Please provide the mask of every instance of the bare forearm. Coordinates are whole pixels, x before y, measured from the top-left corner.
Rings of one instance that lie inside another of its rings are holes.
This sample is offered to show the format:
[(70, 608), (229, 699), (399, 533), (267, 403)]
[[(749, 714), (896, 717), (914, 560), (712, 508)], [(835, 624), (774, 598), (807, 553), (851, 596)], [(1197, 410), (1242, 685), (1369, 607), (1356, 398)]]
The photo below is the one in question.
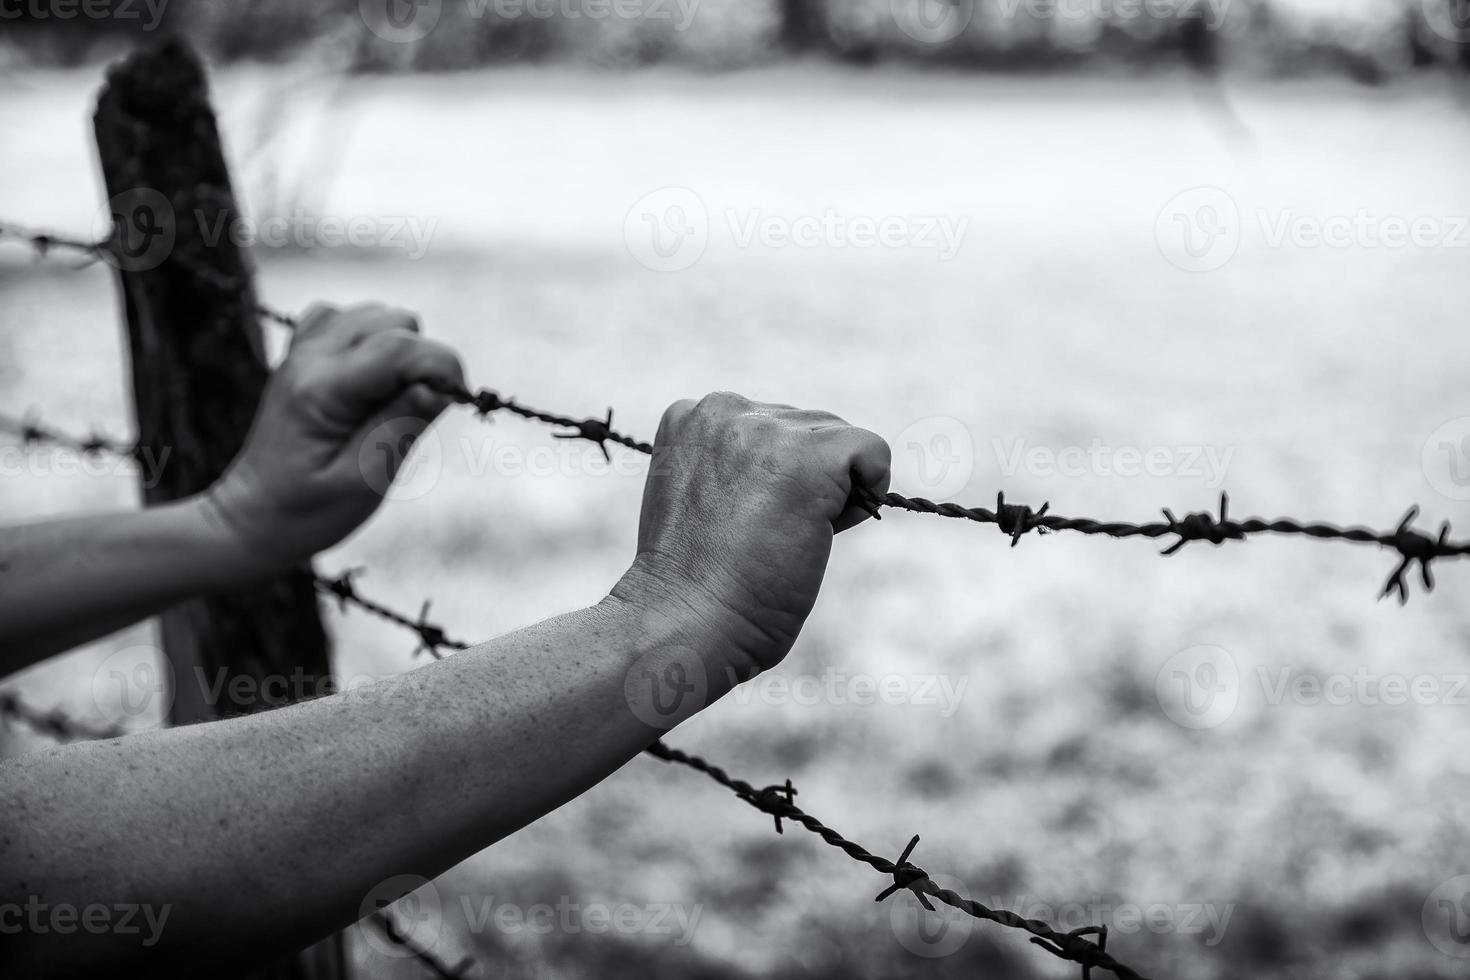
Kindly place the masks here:
[(240, 587), (259, 573), (212, 514), (204, 497), (138, 511), (67, 519), (0, 530), (0, 675), (11, 673), (38, 660), (107, 634), (153, 614), (189, 596)]
[(186, 969), (196, 976), (202, 959), (230, 969), (295, 948), (359, 918), (359, 905), (374, 884), (404, 873), (432, 876), (576, 796), (623, 764), (660, 734), (639, 721), (625, 700), (625, 677), (641, 654), (690, 637), (661, 634), (666, 619), (623, 601), (609, 600), (386, 682), (263, 715), (76, 746), (20, 759), (0, 769), (0, 903), (147, 903), (167, 918), (156, 945), (145, 949), (137, 936), (29, 933), (14, 938), (23, 964), (54, 976), (136, 964), (159, 976)]

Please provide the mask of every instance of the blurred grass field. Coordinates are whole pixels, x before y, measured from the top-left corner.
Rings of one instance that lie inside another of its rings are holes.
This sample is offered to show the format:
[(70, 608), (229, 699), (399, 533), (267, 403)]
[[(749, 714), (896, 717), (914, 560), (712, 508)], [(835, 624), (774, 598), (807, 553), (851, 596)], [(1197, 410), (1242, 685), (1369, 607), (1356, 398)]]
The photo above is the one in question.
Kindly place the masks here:
[[(328, 215), (428, 216), (438, 223), (425, 256), (326, 249), (260, 254), (261, 295), (278, 308), (379, 298), (420, 311), (427, 330), (461, 349), (470, 380), (571, 415), (616, 407), (618, 427), (650, 438), (668, 402), (715, 389), (830, 409), (891, 438), (939, 415), (960, 420), (973, 438), (973, 477), (952, 498), (990, 506), (996, 492), (1068, 515), (1139, 520), (1214, 507), (1219, 489), (1196, 476), (1007, 475), (994, 440), (1040, 446), (1207, 446), (1232, 453), (1226, 480), (1234, 512), (1390, 526), (1417, 500), (1427, 526), (1468, 515), (1435, 488), (1420, 456), (1431, 432), (1470, 411), (1463, 249), (1271, 248), (1253, 221), (1224, 269), (1195, 275), (1171, 266), (1155, 241), (1155, 219), (1174, 194), (1202, 184), (1224, 188), (1247, 214), (1470, 215), (1463, 94), (1431, 82), (1370, 91), (1339, 82), (1232, 83), (1228, 111), (1193, 79), (1002, 78), (801, 67), (720, 76), (517, 71), (333, 83), (241, 68), (216, 77), (222, 123), (252, 207), (279, 207), (280, 167), (300, 206)], [(838, 541), (823, 598), (783, 673), (945, 678), (965, 684), (958, 711), (920, 705), (722, 703), (670, 737), (760, 786), (792, 777), (803, 808), (890, 858), (919, 832), (918, 864), (956, 877), (974, 898), (1011, 909), (1069, 902), (1231, 908), (1219, 941), (1179, 930), (1116, 930), (1108, 949), (1149, 975), (1181, 978), (1450, 977), (1466, 968), (1426, 936), (1420, 913), (1436, 885), (1470, 870), (1464, 705), (1267, 704), (1257, 670), (1462, 678), (1470, 669), (1470, 568), (1441, 565), (1439, 591), (1399, 606), (1374, 600), (1394, 556), (1343, 544), (1259, 539), (1217, 550), (1200, 543), (1165, 561), (1154, 544), (1054, 535), (1009, 546), (993, 529), (895, 513)], [(514, 903), (678, 903), (701, 911), (687, 946), (660, 936), (480, 932), (447, 915), (439, 951), (484, 956), (489, 977), (1073, 977), (1076, 972), (1005, 929), (979, 924), (952, 955), (925, 958), (905, 948), (914, 901), (871, 902), (886, 882), (797, 828), (775, 837), (769, 820), (699, 776), (641, 757), (586, 796), (445, 876), (441, 890)], [(642, 462), (608, 475), (510, 474), (505, 453), (547, 446), (544, 429), (456, 412), (439, 427), (443, 472), (422, 497), (394, 502), (317, 567), (368, 566), (362, 589), (408, 611), (432, 595), (435, 617), (469, 640), (486, 638), (598, 599), (632, 556)], [(0, 411), (33, 408), (61, 427), (129, 429), (116, 297), (109, 273), (0, 246)], [(691, 270), (658, 275), (629, 256), (624, 218), (645, 193), (669, 186), (693, 189), (714, 214), (943, 214), (971, 221), (960, 254), (735, 248), (723, 233)], [(0, 103), (4, 172), (0, 217), (39, 227), (88, 230), (101, 201), (87, 124), (95, 72), (36, 72)], [(1159, 704), (1155, 681), (1175, 653), (1204, 643), (1228, 650), (1244, 679), (1235, 713), (1212, 729), (1177, 726)], [(46, 474), (5, 479), (0, 515), (11, 521), (135, 503), (134, 478)], [(111, 652), (152, 638), (143, 627), (9, 679), (33, 701), (93, 715), (92, 672)], [(410, 669), (411, 639), (376, 621), (329, 611), (343, 674)], [(420, 975), (354, 942), (363, 977)], [(560, 470), (595, 462), (596, 448), (561, 444)], [(4, 734), (9, 753), (43, 747), (22, 733)], [(274, 142), (249, 152), (264, 116)]]

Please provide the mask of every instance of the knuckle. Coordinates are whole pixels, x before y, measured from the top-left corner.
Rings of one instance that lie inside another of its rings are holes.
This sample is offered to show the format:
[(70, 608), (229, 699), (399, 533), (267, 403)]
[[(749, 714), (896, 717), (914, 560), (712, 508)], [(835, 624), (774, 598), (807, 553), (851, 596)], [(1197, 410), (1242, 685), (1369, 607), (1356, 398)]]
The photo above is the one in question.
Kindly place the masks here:
[(416, 334), (400, 330), (386, 330), (371, 335), (363, 341), (363, 346), (376, 357), (399, 358), (409, 354), (423, 343)]
[(874, 433), (868, 432), (872, 443), (872, 451), (885, 469), (891, 467), (892, 457), (892, 449), (890, 443), (882, 437)]
[(383, 312), (386, 319), (386, 330), (403, 330), (415, 334), (421, 333), (421, 324), (417, 315), (410, 311), (399, 308), (385, 308)]
[(697, 407), (702, 410), (725, 410), (746, 404), (749, 402), (737, 393), (722, 390), (709, 393), (700, 400)]
[(681, 399), (671, 404), (664, 412), (660, 422), (657, 438), (660, 443), (665, 443), (672, 439), (684, 422), (696, 408), (696, 402), (691, 399)]
[(300, 318), (302, 322), (313, 323), (320, 319), (327, 319), (336, 317), (342, 312), (336, 305), (322, 301), (318, 301), (310, 304), (303, 313)]

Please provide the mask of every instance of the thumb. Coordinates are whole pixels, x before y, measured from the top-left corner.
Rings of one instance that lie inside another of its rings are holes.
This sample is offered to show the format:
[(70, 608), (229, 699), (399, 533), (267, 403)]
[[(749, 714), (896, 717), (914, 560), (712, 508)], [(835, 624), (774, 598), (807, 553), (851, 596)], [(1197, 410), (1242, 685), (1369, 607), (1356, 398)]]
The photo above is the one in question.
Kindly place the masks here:
[(361, 459), (365, 453), (374, 461), (374, 470), (383, 474), (376, 479), (386, 478), (383, 489), (393, 480), (421, 437), (433, 422), (453, 402), (450, 397), (434, 390), (422, 383), (413, 383), (372, 414), (346, 443)]
[[(453, 348), (406, 331), (392, 330), (372, 335), (341, 357), (333, 392), (350, 417), (378, 416), (389, 404), (405, 409), (400, 414), (431, 420), (449, 403), (445, 396), (428, 390), (429, 385), (441, 391), (464, 389), (463, 370)], [(415, 387), (422, 388), (420, 395), (413, 394)]]

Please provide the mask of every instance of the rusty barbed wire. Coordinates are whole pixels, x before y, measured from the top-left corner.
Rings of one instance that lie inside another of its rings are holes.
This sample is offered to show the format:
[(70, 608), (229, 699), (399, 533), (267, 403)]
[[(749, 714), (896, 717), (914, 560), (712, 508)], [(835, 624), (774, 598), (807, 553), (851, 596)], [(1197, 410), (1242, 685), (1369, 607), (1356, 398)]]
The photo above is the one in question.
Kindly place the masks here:
[[(978, 919), (1031, 933), (1031, 941), (1054, 955), (1081, 964), (1084, 980), (1089, 980), (1092, 967), (1107, 969), (1123, 980), (1147, 980), (1143, 976), (1105, 952), (1106, 926), (1090, 926), (1062, 934), (1040, 919), (1028, 919), (1010, 911), (991, 908), (935, 884), (927, 873), (907, 860), (920, 840), (916, 834), (896, 862), (878, 856), (838, 833), (795, 804), (798, 791), (789, 780), (758, 789), (748, 782), (730, 776), (721, 767), (657, 740), (643, 751), (663, 761), (682, 765), (702, 773), (733, 792), (738, 798), (773, 818), (776, 833), (784, 833), (783, 820), (794, 821), (854, 859), (892, 877), (894, 882), (875, 898), (880, 902), (900, 890), (910, 890), (925, 908), (934, 912), (931, 897)], [(334, 579), (318, 580), (323, 592), (341, 596), (333, 584), (345, 581), (350, 604), (410, 630), (420, 631), (422, 615), (419, 622), (358, 594), (352, 584), (354, 570)], [(444, 638), (440, 629), (441, 644), (460, 650), (468, 646)], [(1099, 936), (1096, 943), (1086, 938), (1091, 935)]]
[(414, 632), (418, 638), (419, 644), (413, 652), (413, 657), (426, 652), (437, 660), (443, 659), (442, 648), (459, 652), (469, 649), (471, 644), (449, 637), (443, 628), (426, 620), (432, 601), (425, 599), (417, 618), (411, 618), (365, 597), (356, 590), (355, 579), (366, 571), (360, 567), (345, 571), (332, 578), (313, 573), (317, 591), (336, 599), (342, 612), (351, 605)]
[(75, 436), (47, 426), (30, 414), (22, 418), (0, 412), (0, 430), (19, 437), (25, 447), (46, 444), (73, 450), (83, 456), (92, 457), (107, 455), (126, 457), (136, 461), (140, 460), (140, 449), (136, 443), (126, 442), (103, 435), (94, 430), (90, 435), (83, 437)]
[[(1410, 597), (1409, 578), (1417, 566), (1426, 593), (1434, 591), (1433, 561), (1470, 556), (1470, 541), (1450, 540), (1451, 522), (1443, 521), (1434, 537), (1412, 526), (1421, 511), (1412, 505), (1392, 531), (1379, 531), (1363, 526), (1342, 527), (1324, 522), (1304, 522), (1289, 518), (1230, 518), (1228, 493), (1221, 492), (1218, 516), (1207, 511), (1188, 513), (1180, 519), (1169, 507), (1162, 508), (1163, 521), (1139, 523), (1067, 517), (1051, 513), (1049, 502), (1034, 510), (1028, 505), (1008, 503), (1003, 491), (998, 493), (994, 510), (888, 492), (880, 495), (854, 484), (854, 503), (878, 517), (881, 507), (996, 526), (1016, 546), (1026, 534), (1064, 531), (1114, 538), (1173, 538), (1161, 554), (1172, 557), (1192, 542), (1206, 542), (1218, 546), (1230, 541), (1245, 541), (1250, 535), (1270, 534), (1375, 545), (1398, 552), (1399, 563), (1386, 579), (1378, 598), (1396, 595), (1402, 606)], [(611, 428), (612, 411), (603, 419), (578, 419), (530, 408), (489, 389), (439, 388), (483, 416), (503, 409), (524, 418), (572, 431), (556, 433), (556, 437), (588, 440), (609, 455), (606, 443), (612, 442), (648, 456), (653, 454), (653, 446)], [(0, 413), (0, 431), (20, 437), (25, 445), (54, 444), (86, 454), (109, 453), (140, 459), (142, 447), (96, 435), (78, 438), (43, 424), (30, 414), (23, 419)], [(417, 620), (424, 643), (431, 653), (444, 644), (434, 642), (433, 626), (423, 622), (427, 606)]]
[[(683, 765), (705, 775), (734, 792), (738, 798), (773, 818), (776, 833), (784, 833), (783, 820), (794, 821), (851, 857), (894, 879), (875, 899), (880, 902), (901, 890), (910, 890), (927, 910), (934, 911), (930, 896), (976, 918), (1032, 933), (1031, 941), (1056, 956), (1079, 963), (1087, 980), (1093, 967), (1107, 969), (1124, 980), (1147, 979), (1105, 952), (1106, 927), (1097, 925), (1062, 934), (1042, 920), (1026, 918), (1006, 910), (991, 908), (935, 884), (927, 873), (908, 860), (920, 839), (916, 834), (896, 862), (878, 856), (836, 832), (793, 802), (798, 792), (790, 780), (760, 789), (698, 756), (676, 749), (659, 739), (643, 751), (663, 761)], [(79, 724), (59, 709), (44, 712), (28, 705), (13, 692), (0, 692), (0, 718), (13, 718), (44, 734), (64, 740), (99, 740), (127, 735), (122, 729), (105, 729)], [(357, 593), (353, 579), (362, 570), (350, 570), (334, 578), (316, 577), (319, 591), (416, 633), (425, 644), (423, 614), (415, 620)], [(461, 980), (475, 961), (468, 956), (453, 968), (446, 965), (399, 928), (395, 921), (382, 910), (369, 917), (382, 929), (389, 940), (406, 949), (437, 977)], [(441, 628), (431, 626), (438, 645), (459, 651), (470, 645), (447, 637)], [(436, 648), (428, 648), (437, 659), (442, 659)], [(1097, 934), (1097, 943), (1086, 939)]]
[[(848, 839), (793, 803), (796, 792), (789, 781), (760, 789), (700, 757), (671, 747), (658, 740), (645, 751), (667, 762), (681, 764), (702, 773), (733, 792), (738, 798), (776, 819), (778, 833), (782, 818), (799, 824), (854, 859), (893, 879), (874, 899), (880, 903), (897, 892), (907, 890), (929, 911), (935, 911), (931, 897), (975, 918), (1031, 933), (1030, 941), (1058, 957), (1078, 963), (1083, 967), (1083, 980), (1089, 980), (1093, 968), (1105, 969), (1124, 980), (1147, 980), (1143, 976), (1106, 952), (1107, 926), (1087, 926), (1061, 934), (1043, 920), (1027, 918), (1004, 909), (993, 909), (936, 884), (925, 870), (908, 861), (921, 838), (914, 834), (896, 862), (890, 861)], [(1086, 937), (1096, 935), (1096, 943)]]
[[(1035, 510), (1026, 505), (1008, 503), (999, 492), (994, 510), (889, 493), (880, 495), (855, 484), (853, 502), (878, 517), (881, 506), (994, 526), (1017, 546), (1024, 535), (1068, 531), (1114, 538), (1173, 538), (1161, 553), (1171, 557), (1192, 541), (1205, 541), (1217, 546), (1265, 533), (1376, 545), (1396, 551), (1400, 558), (1379, 596), (1397, 595), (1402, 605), (1410, 595), (1408, 579), (1416, 565), (1426, 592), (1434, 591), (1433, 561), (1470, 555), (1470, 542), (1450, 541), (1450, 522), (1445, 521), (1435, 538), (1413, 527), (1420, 509), (1413, 505), (1392, 532), (1283, 518), (1231, 520), (1228, 495), (1222, 492), (1218, 516), (1208, 512), (1187, 513), (1182, 519), (1165, 507), (1162, 522), (1109, 522), (1051, 514), (1049, 502)], [(920, 838), (915, 835), (895, 863), (845, 838), (794, 804), (797, 791), (790, 781), (759, 789), (705, 760), (657, 741), (646, 750), (650, 755), (700, 771), (774, 819), (776, 832), (783, 832), (782, 820), (794, 821), (853, 858), (892, 878), (892, 883), (875, 898), (879, 902), (904, 889), (932, 912), (931, 897), (974, 917), (1031, 933), (1031, 942), (1057, 956), (1081, 964), (1085, 980), (1096, 966), (1128, 980), (1141, 980), (1141, 975), (1106, 953), (1106, 927), (1086, 927), (1062, 934), (1043, 921), (988, 907), (936, 885), (924, 870), (908, 861)], [(652, 456), (652, 445), (615, 430), (611, 408), (605, 418), (580, 419), (532, 408), (487, 388), (475, 391), (456, 385), (439, 389), (459, 403), (472, 407), (483, 419), (500, 410), (561, 429), (554, 437), (592, 441), (610, 461), (609, 442)], [(442, 660), (441, 649), (464, 650), (469, 645), (449, 637), (441, 626), (428, 621), (428, 600), (414, 619), (363, 596), (353, 582), (359, 568), (333, 578), (315, 577), (318, 591), (414, 632), (420, 642), (416, 650)], [(0, 415), (0, 429), (20, 436), (26, 445), (51, 443), (89, 454), (108, 452), (138, 458), (139, 447), (98, 436), (78, 438), (47, 428), (29, 416), (23, 421)], [(58, 247), (83, 252), (91, 262), (111, 256), (115, 241), (92, 242), (0, 224), (0, 237), (22, 241), (43, 257)], [(14, 717), (64, 738), (82, 730), (63, 715), (22, 710), (14, 695), (0, 700), (0, 716)], [(391, 939), (413, 952), (412, 940), (385, 914), (378, 924)], [(437, 976), (459, 979), (467, 966), (450, 969), (426, 954), (420, 958)], [(297, 319), (258, 304), (257, 314), (294, 330)], [(189, 265), (185, 268), (215, 281), (218, 273)]]
[(61, 708), (39, 709), (27, 703), (15, 691), (0, 691), (0, 721), (8, 723), (13, 721), (23, 724), (37, 733), (62, 741), (103, 740), (122, 737), (129, 734), (126, 730), (113, 726), (97, 726), (77, 721)]
[[(1221, 492), (1219, 516), (1200, 511), (1178, 518), (1168, 507), (1162, 510), (1165, 521), (1140, 523), (1065, 517), (1049, 513), (1049, 502), (1034, 510), (1026, 505), (1007, 503), (1003, 492), (998, 493), (995, 510), (935, 501), (888, 492), (880, 496), (855, 485), (853, 501), (877, 517), (880, 506), (996, 526), (1016, 546), (1027, 533), (1042, 534), (1065, 530), (1114, 538), (1174, 538), (1161, 554), (1172, 557), (1190, 542), (1203, 541), (1217, 546), (1263, 533), (1376, 545), (1398, 552), (1399, 563), (1387, 578), (1378, 598), (1396, 595), (1403, 606), (1410, 596), (1409, 578), (1416, 566), (1426, 593), (1434, 591), (1433, 561), (1470, 555), (1470, 541), (1450, 541), (1450, 522), (1444, 521), (1435, 537), (1413, 527), (1420, 508), (1412, 505), (1393, 531), (1377, 531), (1363, 526), (1342, 527), (1324, 522), (1304, 522), (1289, 518), (1230, 520), (1228, 494)], [(472, 407), (483, 419), (500, 410), (561, 429), (556, 438), (585, 440), (596, 444), (610, 462), (609, 442), (652, 456), (653, 445), (613, 429), (613, 410), (609, 408), (605, 417), (580, 419), (530, 407), (490, 389), (471, 390), (462, 386), (434, 386), (460, 404)], [(82, 252), (94, 259), (111, 255), (116, 237), (98, 243), (73, 236), (31, 230), (12, 223), (0, 222), (0, 238), (18, 241), (43, 257), (58, 247)], [(295, 317), (258, 304), (257, 314), (293, 330), (299, 325)], [(97, 437), (66, 443), (82, 452), (97, 452), (116, 448)], [(34, 423), (18, 433), (29, 442), (41, 441), (46, 432)], [(187, 270), (218, 279), (216, 272), (185, 264)], [(0, 427), (15, 431), (15, 426), (0, 415)], [(138, 447), (126, 447), (130, 455), (137, 456)]]
[[(773, 817), (776, 832), (783, 833), (782, 819), (795, 821), (852, 857), (893, 878), (895, 883), (878, 896), (879, 901), (902, 889), (910, 890), (927, 909), (934, 910), (927, 897), (933, 897), (977, 918), (1032, 933), (1032, 941), (1056, 956), (1079, 963), (1087, 980), (1093, 967), (1103, 968), (1126, 980), (1141, 980), (1141, 975), (1109, 955), (1104, 948), (1107, 933), (1094, 926), (1062, 934), (1041, 920), (1027, 919), (1007, 910), (994, 910), (938, 886), (907, 859), (919, 840), (915, 837), (897, 862), (889, 861), (842, 837), (793, 802), (797, 792), (790, 780), (760, 790), (700, 758), (657, 741), (644, 751), (665, 761), (681, 764), (708, 775), (751, 805)], [(445, 628), (428, 620), (429, 600), (424, 602), (417, 617), (411, 617), (363, 595), (355, 583), (364, 570), (352, 568), (334, 577), (314, 575), (315, 588), (324, 595), (336, 599), (343, 610), (350, 605), (414, 633), (419, 642), (413, 653), (427, 652), (436, 659), (443, 659), (442, 649), (463, 651), (471, 645), (448, 635)], [(25, 429), (32, 434), (32, 441), (45, 441), (51, 429), (30, 423)], [(450, 972), (437, 975), (457, 978), (463, 975)], [(1091, 942), (1086, 936), (1099, 935), (1099, 942)], [(75, 730), (75, 726), (67, 725), (61, 731)], [(6, 421), (0, 416), (0, 429)]]
[[(93, 240), (31, 229), (12, 223), (0, 222), (0, 240), (13, 241), (33, 251), (40, 260), (59, 249), (80, 253), (86, 260), (72, 269), (79, 270), (101, 261), (110, 261), (121, 268), (126, 261), (117, 257), (121, 254), (116, 232), (107, 239)], [(197, 278), (227, 292), (235, 291), (241, 285), (236, 279), (193, 261), (177, 253), (170, 253), (168, 261), (184, 269)], [(259, 316), (294, 330), (299, 324), (295, 317), (257, 302), (253, 311)]]

